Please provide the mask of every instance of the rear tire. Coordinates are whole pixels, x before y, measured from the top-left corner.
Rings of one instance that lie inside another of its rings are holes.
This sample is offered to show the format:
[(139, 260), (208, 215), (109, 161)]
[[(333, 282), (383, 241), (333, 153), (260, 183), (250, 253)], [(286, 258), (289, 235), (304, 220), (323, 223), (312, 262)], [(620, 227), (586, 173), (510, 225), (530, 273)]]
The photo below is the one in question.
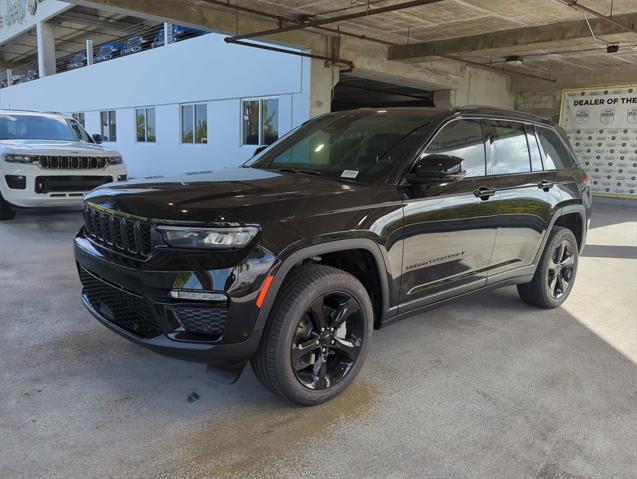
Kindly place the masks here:
[(555, 308), (561, 305), (568, 297), (572, 289), (576, 275), (578, 263), (578, 247), (576, 239), (572, 231), (566, 228), (556, 226), (550, 233), (548, 240), (533, 278), (531, 282), (517, 286), (518, 292), (522, 300), (534, 306), (547, 309)]
[(15, 217), (15, 211), (11, 207), (9, 203), (5, 201), (0, 193), (0, 221), (10, 220)]
[(357, 376), (366, 358), (373, 327), (373, 308), (368, 294), (363, 285), (351, 274), (328, 266), (318, 265), (304, 265), (287, 278), (276, 300), (264, 331), (260, 346), (250, 363), (259, 381), (268, 389), (289, 401), (308, 406), (322, 403), (341, 393)]

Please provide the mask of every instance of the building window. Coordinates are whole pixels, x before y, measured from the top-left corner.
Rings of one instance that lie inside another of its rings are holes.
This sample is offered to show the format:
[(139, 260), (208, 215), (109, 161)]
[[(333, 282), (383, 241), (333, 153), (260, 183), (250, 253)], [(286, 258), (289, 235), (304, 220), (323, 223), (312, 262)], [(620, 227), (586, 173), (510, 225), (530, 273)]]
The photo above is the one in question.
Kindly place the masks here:
[(278, 138), (278, 126), (279, 104), (278, 99), (258, 99), (256, 100), (243, 100), (242, 105), (243, 122), (242, 131), (242, 145), (269, 145), (275, 142)]
[(207, 120), (207, 104), (194, 104), (190, 105), (181, 105), (181, 133), (182, 143), (203, 144), (208, 143)]
[(85, 127), (85, 113), (83, 112), (75, 112), (77, 113), (72, 113), (72, 118), (74, 118), (84, 129)]
[(136, 109), (136, 132), (138, 142), (156, 142), (155, 112), (155, 108), (142, 108), (140, 109)]
[(101, 125), (101, 134), (104, 141), (109, 142), (116, 142), (116, 111), (100, 111)]

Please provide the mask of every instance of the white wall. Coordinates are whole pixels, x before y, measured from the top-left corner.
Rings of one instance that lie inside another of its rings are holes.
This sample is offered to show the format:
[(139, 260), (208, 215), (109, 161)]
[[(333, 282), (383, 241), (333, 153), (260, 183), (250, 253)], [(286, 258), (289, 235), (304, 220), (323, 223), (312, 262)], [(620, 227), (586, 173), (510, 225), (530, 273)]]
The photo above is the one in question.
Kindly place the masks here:
[[(0, 45), (32, 28), (40, 21), (45, 21), (55, 16), (72, 7), (70, 3), (54, 0), (39, 1), (34, 16), (27, 9), (27, 0), (2, 0), (0, 3), (0, 14), (3, 18), (2, 26), (0, 28)], [(15, 6), (21, 13), (12, 19), (7, 17), (11, 6)]]
[[(220, 35), (208, 34), (203, 36), (41, 79), (0, 90), (0, 107), (46, 111), (85, 112), (87, 130), (91, 133), (100, 132), (99, 111), (117, 110), (117, 142), (107, 144), (123, 153), (131, 176), (165, 175), (239, 165), (253, 154), (255, 146), (241, 146), (241, 98), (274, 97), (279, 99), (279, 135), (309, 118), (310, 88), (310, 61), (301, 57), (264, 51), (225, 43)], [(180, 143), (180, 103), (208, 103), (208, 145), (188, 145)], [(152, 106), (156, 107), (157, 141), (153, 143), (136, 143), (135, 107)]]

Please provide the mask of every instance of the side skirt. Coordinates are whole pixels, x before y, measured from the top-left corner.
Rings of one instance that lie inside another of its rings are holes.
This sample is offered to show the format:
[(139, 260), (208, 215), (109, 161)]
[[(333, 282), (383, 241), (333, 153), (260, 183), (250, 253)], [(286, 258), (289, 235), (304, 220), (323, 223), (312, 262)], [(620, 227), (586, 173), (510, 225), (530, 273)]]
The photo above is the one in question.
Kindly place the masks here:
[(515, 284), (522, 284), (530, 282), (533, 278), (534, 272), (523, 276), (517, 276), (510, 278), (503, 279), (499, 281), (491, 283), (477, 289), (425, 305), (416, 309), (411, 310), (383, 320), (380, 326), (381, 328), (398, 321), (421, 313), (426, 310), (433, 309), (459, 298), (477, 293), (483, 292), (487, 290), (494, 289)]

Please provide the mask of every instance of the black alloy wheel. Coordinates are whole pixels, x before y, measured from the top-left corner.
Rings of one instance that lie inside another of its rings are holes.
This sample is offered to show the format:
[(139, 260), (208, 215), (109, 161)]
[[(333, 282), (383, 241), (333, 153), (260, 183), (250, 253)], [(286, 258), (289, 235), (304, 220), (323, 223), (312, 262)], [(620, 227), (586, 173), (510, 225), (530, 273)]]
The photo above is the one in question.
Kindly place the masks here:
[(574, 275), (573, 268), (575, 264), (574, 247), (572, 243), (567, 240), (563, 240), (554, 250), (549, 263), (548, 285), (550, 292), (554, 298), (559, 299), (567, 292)]
[(556, 226), (550, 233), (544, 250), (542, 254), (532, 280), (528, 283), (517, 285), (518, 292), (522, 300), (532, 305), (543, 308), (556, 308), (566, 300), (572, 289), (575, 280), (578, 264), (578, 257), (579, 253), (577, 241), (572, 231), (567, 228)]
[(266, 323), (260, 345), (251, 362), (255, 375), (265, 387), (289, 401), (308, 406), (320, 404), (343, 392), (354, 380), (365, 362), (373, 330), (374, 310), (368, 292), (358, 279), (348, 272), (320, 264), (306, 264), (289, 273), (277, 294), (275, 301)]
[(332, 292), (322, 295), (312, 303), (300, 319), (291, 346), (291, 359), (294, 372), (297, 378), (305, 387), (316, 390), (326, 389), (338, 383), (351, 371), (360, 353), (364, 338), (364, 322), (359, 304), (352, 296), (344, 292)]

